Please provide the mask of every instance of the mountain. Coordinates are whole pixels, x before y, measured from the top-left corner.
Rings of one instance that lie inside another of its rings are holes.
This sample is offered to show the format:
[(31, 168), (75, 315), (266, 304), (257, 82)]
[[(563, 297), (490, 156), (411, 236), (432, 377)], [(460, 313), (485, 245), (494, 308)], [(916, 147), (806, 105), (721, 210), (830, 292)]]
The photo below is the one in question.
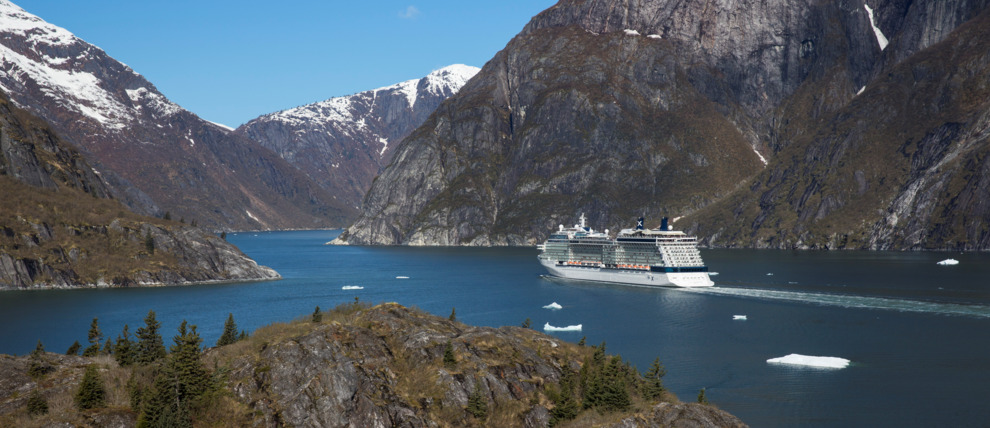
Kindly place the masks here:
[(374, 179), (389, 162), (399, 142), (424, 122), (442, 101), (457, 92), (480, 69), (464, 65), (452, 65), (432, 72), (424, 77), (348, 96), (332, 98), (324, 101), (266, 115), (254, 119), (239, 127), (236, 132), (262, 144), (301, 170), (348, 206), (358, 207)]
[(360, 218), (339, 238), (337, 243), (435, 245), (527, 245), (542, 241), (550, 230), (583, 212), (599, 228), (628, 226), (639, 216), (671, 216), (710, 245), (797, 248), (988, 248), (985, 227), (990, 214), (979, 197), (987, 107), (984, 103), (987, 27), (984, 23), (987, 1), (952, 0), (944, 2), (779, 0), (724, 2), (687, 2), (672, 0), (563, 0), (533, 18), (460, 92), (443, 103), (425, 124), (411, 134), (367, 194)]
[(113, 194), (138, 212), (159, 216), (166, 213), (217, 229), (266, 229), (339, 226), (354, 216), (354, 209), (334, 201), (332, 196), (268, 149), (221, 126), (205, 121), (168, 100), (148, 81), (128, 67), (63, 29), (47, 23), (6, 0), (0, 0), (0, 87), (16, 105), (32, 112), (50, 124), (63, 139), (79, 148), (109, 183)]
[(135, 215), (119, 202), (109, 198), (109, 189), (99, 175), (75, 149), (61, 141), (47, 124), (31, 114), (13, 106), (5, 94), (0, 91), (0, 194), (4, 195), (0, 209), (0, 289), (92, 287), (152, 285), (280, 278), (275, 271), (257, 264), (224, 240), (203, 230), (176, 222)]

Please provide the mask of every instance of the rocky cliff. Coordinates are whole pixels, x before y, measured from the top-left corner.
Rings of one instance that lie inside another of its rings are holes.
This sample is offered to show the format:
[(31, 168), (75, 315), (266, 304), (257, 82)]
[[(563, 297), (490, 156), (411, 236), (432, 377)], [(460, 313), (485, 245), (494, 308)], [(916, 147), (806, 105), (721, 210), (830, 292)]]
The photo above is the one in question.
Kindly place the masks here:
[(0, 190), (4, 198), (0, 208), (0, 289), (94, 286), (123, 286), (177, 284), (210, 281), (270, 279), (280, 277), (273, 270), (258, 265), (234, 247), (216, 236), (180, 223), (135, 215), (117, 201), (108, 198), (108, 187), (77, 151), (60, 140), (46, 123), (17, 108), (0, 91)]
[(218, 229), (265, 229), (339, 226), (353, 218), (354, 208), (334, 201), (333, 196), (268, 149), (221, 126), (205, 121), (170, 101), (142, 76), (96, 47), (4, 0), (0, 0), (0, 86), (15, 104), (34, 113), (49, 123), (60, 136), (78, 148), (104, 176), (115, 196), (137, 212), (159, 216), (166, 213)]
[[(578, 346), (522, 327), (473, 327), (391, 303), (370, 307), (358, 303), (342, 305), (314, 323), (307, 320), (261, 328), (244, 341), (207, 350), (202, 360), (204, 367), (215, 369), (214, 378), (223, 380), (223, 393), (214, 394), (210, 406), (194, 405), (193, 422), (239, 426), (352, 427), (425, 427), (458, 426), (547, 427), (553, 417), (566, 426), (638, 427), (673, 426), (708, 427), (746, 427), (737, 417), (708, 405), (680, 402), (668, 392), (656, 400), (641, 396), (643, 378), (617, 356), (607, 356), (603, 348)], [(0, 356), (0, 423), (38, 426), (57, 421), (75, 426), (99, 420), (113, 420), (121, 426), (132, 426), (140, 409), (129, 410), (124, 386), (139, 383), (145, 368), (118, 367), (112, 359), (88, 359), (47, 354), (21, 357)], [(76, 391), (84, 365), (95, 361), (108, 385), (108, 407), (79, 413), (63, 405), (44, 416), (28, 417), (23, 409), (32, 390), (39, 390), (52, 403), (65, 402), (63, 397)], [(617, 372), (630, 401), (623, 410), (603, 410), (593, 405), (583, 406), (582, 390), (596, 390), (594, 379), (605, 366)], [(35, 379), (26, 374), (33, 360), (49, 365), (51, 374)], [(564, 418), (558, 408), (568, 387), (573, 413)]]
[(398, 143), (414, 129), (423, 123), (442, 101), (457, 92), (480, 69), (464, 65), (452, 65), (432, 72), (425, 77), (347, 96), (333, 98), (320, 102), (270, 114), (254, 119), (239, 127), (236, 132), (262, 144), (305, 173), (347, 206), (358, 208), (372, 181), (388, 163)]
[[(988, 2), (963, 0), (933, 3), (795, 0), (725, 2), (564, 0), (538, 15), (462, 89), (407, 139), (367, 195), (360, 218), (338, 241), (358, 244), (473, 245), (531, 244), (542, 240), (557, 223), (570, 223), (582, 211), (599, 228), (628, 226), (638, 215), (687, 217), (676, 225), (698, 233), (710, 245), (837, 248), (987, 248), (987, 234), (979, 230), (990, 214), (979, 202), (980, 158), (956, 162), (956, 153), (981, 153), (986, 110), (979, 97), (986, 68), (983, 16)], [(946, 207), (940, 219), (926, 220), (912, 207)], [(942, 189), (927, 184), (952, 181), (950, 196), (933, 197)], [(872, 169), (850, 168), (855, 162), (872, 162)], [(958, 136), (966, 141), (950, 150)], [(842, 215), (828, 214), (844, 206)]]

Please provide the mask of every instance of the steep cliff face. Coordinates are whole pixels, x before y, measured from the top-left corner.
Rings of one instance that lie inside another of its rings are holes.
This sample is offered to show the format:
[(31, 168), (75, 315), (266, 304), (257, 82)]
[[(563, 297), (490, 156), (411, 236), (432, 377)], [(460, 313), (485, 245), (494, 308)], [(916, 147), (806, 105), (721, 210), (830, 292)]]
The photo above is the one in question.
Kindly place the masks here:
[(414, 129), (423, 123), (442, 101), (456, 93), (480, 69), (464, 65), (452, 65), (435, 71), (424, 77), (348, 96), (333, 98), (320, 102), (270, 114), (254, 119), (239, 127), (236, 132), (262, 144), (304, 172), (345, 205), (358, 208), (374, 178), (390, 160), (397, 144)]
[[(986, 240), (976, 231), (989, 215), (978, 202), (955, 204), (945, 215), (967, 217), (966, 239), (941, 224), (905, 231), (906, 223), (925, 222), (914, 209), (918, 184), (888, 193), (888, 185), (912, 182), (943, 158), (931, 151), (958, 136), (968, 136), (966, 147), (979, 147), (985, 105), (964, 93), (981, 93), (983, 26), (964, 24), (980, 20), (988, 2), (961, 0), (934, 3), (792, 0), (731, 2), (658, 0), (565, 0), (536, 16), (467, 86), (406, 140), (368, 194), (359, 219), (338, 241), (342, 243), (454, 245), (528, 244), (541, 241), (556, 223), (570, 223), (581, 211), (598, 227), (623, 227), (640, 215), (688, 217), (687, 227), (712, 245), (904, 248), (958, 248), (939, 236), (955, 235), (965, 248), (978, 248)], [(856, 229), (856, 242), (818, 231), (808, 236), (808, 228), (842, 205), (847, 213), (836, 218)], [(901, 145), (912, 155), (921, 140), (928, 149), (914, 167), (896, 167), (879, 153), (895, 159)], [(977, 158), (950, 171), (940, 168), (942, 182), (961, 180), (983, 167)], [(859, 169), (822, 175), (837, 163), (849, 164), (871, 160), (877, 173)], [(871, 91), (894, 86), (902, 95), (871, 104)], [(929, 57), (956, 39), (955, 53)], [(960, 196), (976, 201), (975, 182)], [(899, 125), (919, 129), (908, 136), (895, 128)], [(868, 128), (880, 124), (887, 131), (875, 132)], [(921, 69), (906, 64), (932, 62)], [(929, 198), (926, 207), (941, 202)]]
[(246, 138), (234, 135), (227, 129), (203, 120), (168, 100), (148, 81), (98, 48), (78, 39), (66, 30), (47, 23), (6, 0), (0, 1), (0, 86), (17, 106), (27, 109), (48, 122), (61, 137), (81, 150), (107, 179), (115, 196), (140, 213), (159, 216), (167, 211), (175, 218), (185, 218), (215, 228), (255, 229), (338, 226), (353, 217), (353, 208), (338, 203), (325, 191), (269, 150)]
[(174, 222), (136, 216), (117, 201), (108, 198), (109, 191), (100, 177), (78, 152), (61, 141), (44, 122), (11, 105), (5, 94), (0, 93), (0, 194), (4, 195), (0, 209), (0, 289), (96, 286), (127, 286), (169, 284), (230, 280), (274, 279), (280, 277), (273, 270), (258, 265), (234, 247), (212, 234)]
[[(793, 121), (781, 125), (781, 134), (792, 142), (748, 190), (689, 220), (711, 245), (786, 248), (951, 249), (956, 250), (990, 250), (990, 207), (987, 190), (990, 177), (986, 156), (990, 147), (990, 43), (990, 14), (986, 10), (945, 37), (886, 70), (844, 106), (813, 121)], [(806, 99), (795, 98), (785, 109), (806, 110)]]

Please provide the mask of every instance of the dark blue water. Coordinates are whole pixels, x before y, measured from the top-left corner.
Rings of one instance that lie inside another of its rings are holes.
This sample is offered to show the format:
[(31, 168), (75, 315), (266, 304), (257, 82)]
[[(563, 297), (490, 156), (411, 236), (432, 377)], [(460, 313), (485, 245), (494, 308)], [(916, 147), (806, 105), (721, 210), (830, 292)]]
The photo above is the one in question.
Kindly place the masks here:
[[(990, 256), (985, 254), (712, 250), (701, 253), (714, 272), (717, 287), (707, 290), (653, 289), (546, 280), (533, 248), (472, 248), (338, 247), (322, 245), (338, 233), (330, 231), (230, 234), (228, 239), (261, 263), (275, 268), (286, 278), (280, 281), (217, 285), (136, 289), (0, 292), (0, 353), (27, 354), (40, 338), (50, 351), (62, 352), (75, 340), (85, 343), (91, 319), (98, 316), (105, 335), (115, 338), (126, 322), (134, 332), (150, 308), (155, 310), (168, 338), (183, 319), (197, 325), (207, 344), (216, 342), (228, 313), (233, 313), (240, 328), (252, 330), (268, 323), (309, 316), (317, 305), (324, 309), (359, 299), (371, 303), (393, 301), (446, 317), (455, 307), (458, 319), (471, 325), (519, 325), (529, 317), (534, 327), (582, 325), (582, 331), (551, 333), (562, 339), (575, 342), (586, 336), (589, 344), (607, 343), (607, 348), (644, 370), (658, 356), (669, 371), (664, 383), (685, 401), (693, 401), (702, 387), (710, 401), (754, 426), (985, 426), (990, 418)], [(771, 364), (765, 360), (793, 353), (851, 359), (850, 367), (842, 369), (820, 369)], [(937, 266), (936, 261), (949, 257), (959, 259), (959, 266)], [(564, 307), (556, 311), (541, 308), (554, 301)], [(747, 321), (733, 321), (733, 315), (747, 315)], [(343, 290), (344, 285), (365, 287), (359, 290)]]

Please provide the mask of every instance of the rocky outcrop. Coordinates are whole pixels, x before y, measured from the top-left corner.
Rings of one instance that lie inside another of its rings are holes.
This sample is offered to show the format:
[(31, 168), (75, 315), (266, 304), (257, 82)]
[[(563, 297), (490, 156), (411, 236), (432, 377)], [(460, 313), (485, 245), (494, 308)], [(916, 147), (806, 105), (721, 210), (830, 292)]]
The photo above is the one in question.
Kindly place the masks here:
[[(547, 426), (549, 415), (541, 391), (560, 382), (563, 370), (579, 371), (586, 349), (528, 329), (516, 327), (472, 327), (392, 304), (385, 304), (367, 309), (357, 309), (348, 315), (337, 314), (334, 319), (288, 335), (275, 335), (273, 331), (259, 330), (252, 339), (253, 344), (213, 350), (207, 357), (230, 365), (230, 386), (239, 401), (246, 403), (259, 415), (263, 426), (351, 426), (374, 427), (401, 426), (464, 426), (485, 421), (491, 426)], [(707, 406), (665, 403), (632, 418), (616, 426), (746, 426), (737, 418)], [(478, 391), (487, 405), (487, 419), (478, 421), (465, 412), (470, 396)], [(456, 364), (443, 364), (446, 343), (450, 343)], [(244, 346), (260, 346), (260, 351), (244, 353)]]
[(274, 279), (280, 276), (268, 267), (259, 266), (236, 248), (213, 234), (181, 223), (137, 216), (109, 196), (108, 188), (78, 152), (60, 140), (44, 122), (11, 105), (4, 94), (0, 93), (0, 190), (4, 196), (0, 208), (0, 289), (9, 289), (96, 286), (125, 286), (177, 284), (219, 281)]
[(432, 72), (424, 77), (348, 96), (332, 98), (324, 101), (262, 116), (239, 127), (235, 132), (261, 143), (304, 172), (347, 206), (359, 207), (374, 178), (391, 159), (396, 146), (414, 129), (423, 123), (442, 101), (456, 93), (478, 70), (475, 66), (453, 65)]
[[(536, 16), (463, 90), (440, 106), (434, 116), (410, 136), (367, 195), (360, 218), (338, 239), (338, 243), (431, 245), (507, 245), (540, 243), (557, 224), (570, 223), (582, 211), (599, 228), (626, 227), (639, 215), (685, 217), (678, 226), (699, 234), (708, 245), (801, 248), (986, 248), (986, 233), (979, 230), (990, 214), (979, 201), (985, 107), (980, 97), (962, 95), (983, 92), (985, 26), (986, 1), (955, 0), (935, 3), (793, 0), (723, 2), (564, 0)], [(924, 214), (933, 207), (946, 207), (941, 215)], [(935, 197), (944, 188), (950, 196)]]
[(252, 140), (233, 134), (229, 129), (206, 121), (170, 101), (142, 76), (69, 32), (28, 13), (6, 0), (0, 2), (0, 18), (5, 24), (0, 30), (0, 86), (16, 104), (42, 118), (67, 142), (76, 146), (105, 177), (114, 196), (137, 212), (161, 217), (165, 213), (217, 229), (257, 230), (262, 229), (338, 227), (353, 219), (355, 209), (334, 200), (333, 196), (275, 154)]

